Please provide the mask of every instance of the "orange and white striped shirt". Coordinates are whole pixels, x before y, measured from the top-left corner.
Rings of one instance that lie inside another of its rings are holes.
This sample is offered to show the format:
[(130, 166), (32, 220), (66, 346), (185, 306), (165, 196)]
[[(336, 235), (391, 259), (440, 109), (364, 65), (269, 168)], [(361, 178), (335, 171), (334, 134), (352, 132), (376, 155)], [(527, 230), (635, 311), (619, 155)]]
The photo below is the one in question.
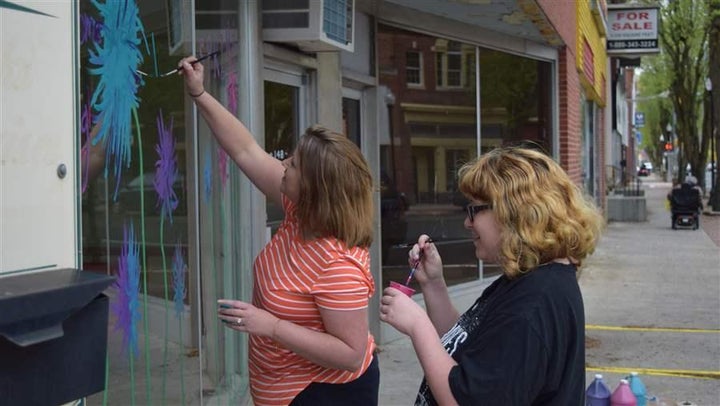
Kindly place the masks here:
[[(283, 205), (286, 215), (278, 231), (254, 260), (254, 274), (253, 305), (266, 310), (280, 318), (316, 331), (325, 331), (319, 308), (338, 310), (354, 310), (366, 308), (374, 289), (374, 282), (369, 267), (369, 253), (367, 249), (356, 247), (348, 249), (344, 243), (334, 238), (321, 238), (307, 241), (303, 241), (295, 211), (295, 205), (283, 194)], [(251, 392), (255, 406), (287, 405), (312, 382), (337, 383), (350, 382), (363, 374), (372, 360), (375, 344), (373, 336), (369, 333), (366, 352), (361, 368), (353, 372), (322, 367), (292, 352), (270, 338), (253, 335), (249, 335), (249, 367)]]

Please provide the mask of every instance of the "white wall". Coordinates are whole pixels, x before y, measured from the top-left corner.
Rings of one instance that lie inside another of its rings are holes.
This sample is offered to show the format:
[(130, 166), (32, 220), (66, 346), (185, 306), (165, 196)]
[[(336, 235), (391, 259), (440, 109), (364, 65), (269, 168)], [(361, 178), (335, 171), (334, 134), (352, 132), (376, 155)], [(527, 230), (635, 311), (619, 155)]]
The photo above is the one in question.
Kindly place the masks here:
[[(2, 53), (0, 75), (0, 273), (42, 267), (76, 267), (77, 248), (76, 209), (76, 178), (75, 113), (73, 17), (73, 2), (12, 2), (51, 16), (0, 7), (0, 49)], [(57, 171), (59, 164), (64, 164), (67, 172), (64, 178), (59, 178)]]

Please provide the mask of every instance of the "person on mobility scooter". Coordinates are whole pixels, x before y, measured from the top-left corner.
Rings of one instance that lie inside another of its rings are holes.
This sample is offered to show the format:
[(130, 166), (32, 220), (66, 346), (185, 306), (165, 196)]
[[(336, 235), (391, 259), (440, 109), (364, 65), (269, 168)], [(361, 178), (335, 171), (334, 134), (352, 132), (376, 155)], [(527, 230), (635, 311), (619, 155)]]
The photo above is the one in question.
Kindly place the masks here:
[(679, 227), (692, 227), (692, 229), (699, 229), (699, 214), (703, 207), (701, 193), (695, 185), (696, 183), (695, 178), (690, 174), (678, 188), (674, 188), (668, 195), (670, 203), (672, 218), (672, 229), (676, 229)]

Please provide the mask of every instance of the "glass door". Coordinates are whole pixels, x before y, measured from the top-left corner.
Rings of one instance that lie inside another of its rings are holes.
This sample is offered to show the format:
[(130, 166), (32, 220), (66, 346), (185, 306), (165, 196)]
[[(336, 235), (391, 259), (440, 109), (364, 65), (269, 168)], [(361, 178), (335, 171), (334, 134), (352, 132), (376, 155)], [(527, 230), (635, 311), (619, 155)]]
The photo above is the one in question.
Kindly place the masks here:
[[(264, 73), (265, 150), (274, 157), (281, 160), (286, 159), (293, 151), (297, 140), (307, 127), (305, 101), (306, 94), (303, 83), (303, 74), (301, 70), (284, 67), (273, 66), (265, 69)], [(267, 200), (267, 223), (270, 233), (274, 233), (277, 229), (284, 216), (282, 208), (273, 202)]]

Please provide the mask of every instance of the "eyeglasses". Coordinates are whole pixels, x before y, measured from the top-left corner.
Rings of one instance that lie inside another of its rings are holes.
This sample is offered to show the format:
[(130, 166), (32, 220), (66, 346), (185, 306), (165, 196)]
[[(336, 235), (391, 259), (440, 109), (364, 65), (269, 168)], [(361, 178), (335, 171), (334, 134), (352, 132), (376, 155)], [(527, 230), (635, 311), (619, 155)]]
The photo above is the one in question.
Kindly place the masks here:
[(491, 210), (493, 205), (489, 204), (483, 204), (473, 205), (467, 204), (466, 209), (467, 215), (470, 220), (471, 224), (474, 220), (474, 216), (479, 213), (486, 210)]

